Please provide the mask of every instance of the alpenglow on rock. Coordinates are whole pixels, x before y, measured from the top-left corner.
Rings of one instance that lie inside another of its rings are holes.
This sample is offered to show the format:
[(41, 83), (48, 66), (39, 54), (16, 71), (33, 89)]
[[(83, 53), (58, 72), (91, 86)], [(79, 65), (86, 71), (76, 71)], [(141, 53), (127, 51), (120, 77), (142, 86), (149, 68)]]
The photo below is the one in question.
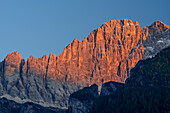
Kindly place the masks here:
[(170, 45), (170, 27), (159, 21), (154, 22), (151, 26), (145, 27), (143, 30), (138, 23), (138, 22), (125, 19), (121, 20), (112, 20), (105, 23), (100, 27), (91, 32), (89, 36), (82, 41), (76, 40), (69, 44), (59, 56), (51, 53), (49, 57), (46, 55), (37, 59), (32, 56), (31, 55), (26, 62), (18, 52), (14, 52), (8, 55), (0, 64), (0, 95), (8, 94), (13, 97), (17, 97), (21, 99), (27, 99), (33, 101), (33, 102), (51, 106), (56, 106), (60, 108), (67, 108), (70, 94), (84, 87), (89, 86), (93, 84), (101, 85), (106, 82), (112, 81), (124, 83), (127, 78), (128, 78), (130, 70), (136, 65), (139, 60), (154, 56), (156, 54), (162, 49)]

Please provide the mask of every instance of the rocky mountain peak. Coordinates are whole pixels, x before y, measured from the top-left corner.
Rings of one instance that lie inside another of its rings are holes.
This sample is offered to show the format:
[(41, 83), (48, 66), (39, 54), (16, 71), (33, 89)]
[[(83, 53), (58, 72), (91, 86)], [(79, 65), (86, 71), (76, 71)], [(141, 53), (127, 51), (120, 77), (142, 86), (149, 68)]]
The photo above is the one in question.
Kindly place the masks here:
[(83, 43), (87, 43), (87, 38), (86, 36), (83, 40)]
[(22, 55), (16, 51), (13, 52), (7, 55), (7, 58), (6, 56), (5, 61), (11, 60), (15, 60), (22, 59)]
[(0, 90), (17, 97), (22, 98), (29, 99), (36, 102), (45, 102), (62, 107), (68, 107), (68, 98), (71, 93), (86, 86), (89, 86), (93, 84), (97, 84), (100, 87), (103, 83), (111, 81), (119, 82), (124, 83), (129, 76), (130, 70), (137, 64), (139, 60), (154, 56), (156, 54), (162, 49), (170, 45), (170, 36), (169, 38), (170, 31), (168, 26), (159, 21), (154, 22), (151, 26), (148, 26), (142, 29), (137, 21), (133, 21), (126, 19), (120, 20), (113, 20), (103, 23), (102, 26), (92, 31), (88, 37), (85, 37), (83, 41), (81, 41), (74, 39), (73, 42), (68, 45), (59, 56), (56, 57), (56, 55), (51, 53), (49, 56), (45, 55), (40, 58), (35, 58), (31, 55), (27, 61), (22, 60), (22, 56), (18, 52), (14, 52), (10, 54), (5, 58), (4, 62), (0, 63), (0, 74), (5, 76), (9, 75), (14, 78), (2, 78), (1, 81), (8, 81), (2, 83), (2, 86), (0, 82)]
[(160, 50), (169, 46), (170, 44), (170, 36), (169, 38), (170, 30), (170, 26), (167, 25), (160, 21), (155, 21), (154, 23), (149, 26), (143, 28), (145, 29), (143, 30), (147, 37), (143, 43), (145, 50), (143, 59), (147, 59), (146, 58), (155, 56)]
[[(150, 35), (155, 35), (166, 32), (166, 31), (170, 29), (170, 26), (167, 25), (160, 21), (156, 21), (154, 22), (149, 26), (144, 27), (145, 34), (147, 34), (147, 37), (150, 32)], [(148, 32), (149, 32), (149, 33), (148, 34)]]
[(15, 74), (20, 72), (20, 65), (22, 58), (21, 54), (16, 51), (14, 52), (13, 52), (10, 54), (8, 54), (4, 61), (4, 75), (9, 76), (15, 75)]
[(170, 29), (170, 26), (167, 25), (160, 21), (156, 21), (148, 27), (153, 28), (158, 28), (162, 30), (163, 31), (167, 30), (165, 29)]
[[(129, 37), (134, 34), (139, 33), (143, 30), (142, 29), (139, 25), (138, 22), (126, 19), (121, 19), (123, 20), (112, 20), (104, 23), (100, 28), (96, 29), (93, 31), (91, 33), (88, 38), (89, 41), (92, 42), (96, 42), (102, 40), (108, 41), (111, 37), (115, 38), (124, 39), (124, 37), (128, 36)], [(123, 38), (120, 38), (121, 37)]]
[(30, 57), (29, 56), (28, 61), (30, 61), (34, 59), (35, 59), (31, 54)]
[(55, 60), (56, 60), (56, 54), (54, 54), (50, 53), (49, 58), (50, 61)]

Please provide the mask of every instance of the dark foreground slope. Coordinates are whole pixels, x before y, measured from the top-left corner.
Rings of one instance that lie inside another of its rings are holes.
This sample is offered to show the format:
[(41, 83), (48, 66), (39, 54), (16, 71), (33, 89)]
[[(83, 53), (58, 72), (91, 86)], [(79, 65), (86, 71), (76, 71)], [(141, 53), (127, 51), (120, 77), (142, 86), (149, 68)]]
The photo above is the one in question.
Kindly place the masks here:
[(136, 66), (131, 72), (131, 76), (126, 82), (126, 84), (124, 88), (119, 89), (113, 94), (106, 96), (102, 96), (97, 99), (96, 100), (93, 105), (91, 110), (90, 113), (142, 113), (169, 113), (170, 111), (170, 59), (170, 47), (168, 47), (155, 56), (154, 58), (145, 60), (139, 62)]
[(71, 94), (69, 100), (69, 109), (66, 111), (69, 113), (88, 113), (90, 110), (93, 104), (93, 103), (96, 99), (98, 97), (101, 95), (103, 96), (111, 94), (115, 92), (116, 92), (117, 89), (121, 87), (124, 87), (124, 85), (125, 84), (121, 83), (111, 81), (103, 84), (102, 85), (101, 91), (100, 88), (95, 84), (91, 85), (90, 87), (86, 87), (78, 91)]
[(7, 98), (1, 98), (0, 101), (0, 113), (65, 113), (65, 110), (58, 109), (56, 108), (46, 107), (40, 106), (40, 105), (29, 102), (27, 102), (23, 104), (16, 103), (15, 101), (6, 99)]

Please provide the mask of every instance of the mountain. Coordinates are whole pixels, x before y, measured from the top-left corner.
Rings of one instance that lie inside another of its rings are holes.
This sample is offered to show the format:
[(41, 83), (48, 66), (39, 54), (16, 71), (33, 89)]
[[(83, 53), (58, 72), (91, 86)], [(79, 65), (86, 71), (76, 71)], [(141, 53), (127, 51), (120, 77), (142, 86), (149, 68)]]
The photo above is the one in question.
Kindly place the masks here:
[(140, 113), (166, 113), (170, 112), (170, 82), (170, 46), (163, 50), (159, 53), (153, 58), (139, 61), (137, 65), (132, 69), (130, 78), (127, 79), (124, 87), (121, 87), (111, 94), (106, 96), (101, 96), (95, 100), (92, 107), (90, 111), (90, 113), (99, 113), (97, 112), (104, 113), (133, 113), (131, 112)]
[(107, 82), (112, 81), (123, 83), (129, 76), (130, 70), (137, 64), (139, 60), (144, 59), (155, 56), (159, 51), (166, 47), (170, 45), (170, 36), (169, 38), (170, 31), (170, 27), (159, 21), (155, 21), (153, 24), (142, 29), (138, 23), (138, 22), (125, 19), (120, 20), (112, 20), (102, 24), (102, 26), (92, 31), (88, 37), (85, 37), (83, 41), (75, 40), (67, 46), (59, 56), (57, 56), (54, 54), (50, 54), (48, 58), (47, 54), (40, 58), (35, 58), (31, 55), (26, 62), (18, 52), (14, 52), (8, 55), (0, 64), (0, 96), (7, 94), (13, 97), (17, 97), (23, 100), (31, 100), (32, 102), (46, 106), (46, 105), (60, 108), (64, 109), (68, 108), (69, 96), (73, 93), (84, 87), (89, 86), (93, 84), (97, 84), (99, 89), (100, 90), (103, 83)]

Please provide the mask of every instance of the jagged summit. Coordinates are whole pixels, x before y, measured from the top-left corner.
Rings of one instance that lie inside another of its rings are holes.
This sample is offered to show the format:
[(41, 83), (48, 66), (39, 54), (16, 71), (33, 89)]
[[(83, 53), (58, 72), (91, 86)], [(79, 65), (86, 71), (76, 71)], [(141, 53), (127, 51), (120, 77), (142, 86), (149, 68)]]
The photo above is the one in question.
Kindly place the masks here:
[(0, 63), (0, 95), (8, 94), (14, 97), (18, 97), (22, 99), (29, 99), (36, 102), (46, 102), (55, 105), (59, 107), (68, 107), (68, 98), (70, 94), (86, 86), (89, 86), (95, 83), (100, 86), (106, 82), (112, 81), (124, 83), (129, 76), (130, 70), (136, 65), (139, 60), (147, 58), (152, 57), (164, 48), (170, 45), (170, 33), (169, 26), (164, 24), (159, 21), (154, 22), (153, 24), (142, 29), (138, 22), (125, 19), (120, 20), (113, 20), (103, 23), (101, 27), (96, 29), (92, 31), (88, 37), (85, 37), (83, 41), (81, 41), (74, 39), (73, 42), (68, 45), (58, 57), (54, 54), (50, 53), (49, 58), (46, 54), (43, 57), (37, 58), (30, 56), (27, 61), (23, 61), (21, 54), (14, 52), (8, 55), (7, 56), (4, 61)]
[[(106, 22), (101, 25), (102, 26), (92, 31), (89, 36), (84, 38), (83, 41), (79, 41), (81, 40), (74, 39), (73, 42), (68, 45), (68, 46), (73, 43), (77, 43), (80, 42), (78, 43), (84, 42), (88, 43), (91, 37), (91, 35), (95, 35), (93, 34), (97, 35), (98, 32), (98, 35), (99, 35), (99, 32), (103, 31), (102, 33), (106, 36), (106, 34), (111, 34), (111, 32), (107, 32), (107, 30), (105, 30), (110, 28), (114, 30), (115, 31), (116, 27), (117, 29), (121, 28), (122, 31), (123, 29), (122, 27), (136, 26), (141, 28), (138, 22), (137, 21), (133, 21), (129, 19), (122, 19), (120, 20), (111, 20)], [(152, 28), (160, 30), (164, 31), (168, 29), (170, 29), (170, 26), (169, 26), (165, 24), (159, 20), (158, 20), (154, 22), (149, 26), (144, 27), (144, 31), (145, 30), (150, 28), (151, 29), (154, 29)], [(16, 51), (13, 52), (7, 55), (7, 57), (11, 55), (14, 55), (21, 56), (21, 58), (22, 58), (21, 54)], [(27, 59), (29, 59), (32, 58), (30, 59), (34, 58), (31, 54), (30, 57)], [(98, 38), (98, 37), (102, 37), (104, 36), (98, 36), (97, 38), (97, 40), (94, 41), (98, 41)], [(49, 56), (45, 55), (42, 57), (46, 56), (44, 57), (48, 57)], [(107, 37), (111, 36), (110, 37), (109, 39), (113, 36), (108, 35), (110, 36), (107, 36)], [(50, 57), (52, 54), (53, 53), (50, 53)], [(145, 34), (148, 34), (148, 33), (145, 32)], [(115, 32), (114, 32), (113, 35), (116, 35), (114, 34)], [(149, 35), (145, 35), (147, 36)], [(102, 38), (104, 39), (106, 38)]]
[(156, 27), (157, 28), (158, 27), (163, 30), (170, 29), (170, 26), (169, 26), (158, 20), (159, 21), (155, 21), (152, 25), (151, 23), (150, 27)]
[(22, 58), (21, 54), (16, 51), (12, 52), (12, 53), (7, 55), (7, 56), (4, 60), (4, 67), (6, 71), (4, 71), (4, 75), (9, 76), (15, 75), (15, 74), (20, 72), (20, 65)]
[(19, 57), (17, 58), (22, 59), (22, 55), (16, 51), (13, 52), (7, 55), (5, 59), (7, 60), (8, 59), (12, 57)]
[(141, 28), (138, 23), (138, 22), (126, 19), (121, 19), (123, 20), (113, 20), (103, 23), (101, 27), (96, 29), (90, 33), (89, 37), (88, 38), (88, 39), (91, 43), (94, 39), (94, 41), (98, 41), (104, 39), (102, 40), (107, 40), (114, 35), (118, 35), (122, 33), (120, 32), (123, 32), (130, 28), (134, 29), (138, 27), (139, 30), (141, 30)]
[[(163, 32), (170, 28), (170, 26), (166, 25), (160, 21), (156, 21), (152, 24), (150, 26), (146, 27), (142, 30), (142, 29), (137, 21), (133, 21), (128, 19), (123, 19), (119, 20), (111, 20), (102, 24), (102, 26), (92, 31), (88, 37), (85, 37), (83, 41), (81, 41), (74, 39), (72, 43), (69, 44), (59, 56), (57, 56), (54, 54), (50, 53), (49, 57), (46, 55), (40, 58), (35, 58), (31, 55), (25, 63), (24, 67), (27, 73), (32, 69), (30, 65), (29, 69), (26, 69), (30, 64), (37, 65), (38, 69), (37, 70), (41, 71), (40, 69), (46, 70), (43, 74), (47, 73), (56, 77), (60, 75), (63, 76), (67, 75), (67, 80), (72, 79), (71, 82), (74, 82), (74, 75), (84, 76), (89, 77), (90, 81), (96, 76), (97, 77), (94, 82), (101, 82), (97, 80), (103, 75), (107, 75), (111, 77), (105, 79), (107, 81), (113, 80), (120, 82), (124, 82), (128, 75), (127, 69), (128, 70), (136, 64), (139, 59), (142, 59), (144, 53), (144, 49), (148, 48), (143, 46), (149, 46), (144, 43), (149, 41), (145, 41), (149, 34), (152, 35), (155, 33)], [(11, 61), (16, 61), (20, 65), (22, 57), (17, 51), (7, 55), (6, 60), (11, 58)], [(48, 72), (49, 71), (48, 66), (52, 69), (53, 74)], [(101, 67), (106, 68), (106, 70), (101, 71)], [(104, 61), (107, 65), (103, 66), (105, 65), (100, 63)], [(82, 72), (88, 70), (89, 70), (87, 74)], [(37, 68), (35, 65), (33, 70)], [(74, 73), (73, 70), (78, 70)], [(97, 65), (98, 69), (95, 69)], [(126, 72), (122, 72), (123, 69)], [(104, 79), (103, 76), (101, 79)], [(48, 64), (50, 61), (50, 65)]]
[[(166, 25), (160, 21), (156, 21), (149, 26), (142, 29), (137, 21), (133, 21), (128, 19), (124, 19), (120, 20), (113, 20), (103, 23), (101, 27), (96, 29), (92, 31), (88, 37), (85, 37), (83, 41), (81, 41), (74, 39), (72, 43), (69, 44), (59, 56), (51, 53), (49, 56), (45, 55), (40, 58), (35, 58), (31, 55), (25, 63), (23, 67), (23, 72), (30, 72), (39, 70), (39, 73), (45, 75), (48, 73), (48, 76), (55, 76), (56, 79), (58, 75), (65, 77), (67, 74), (67, 81), (69, 80), (70, 82), (79, 81), (77, 77), (76, 78), (73, 76), (77, 75), (81, 78), (87, 77), (93, 83), (99, 82), (103, 79), (106, 81), (114, 80), (120, 82), (124, 82), (128, 76), (128, 72), (131, 68), (135, 66), (139, 59), (142, 59), (144, 54), (144, 50), (147, 50), (148, 42), (150, 43), (146, 37), (151, 36), (149, 35), (159, 34), (168, 30), (170, 26)], [(22, 56), (16, 51), (8, 55), (5, 59), (6, 63), (14, 62), (19, 66), (21, 62)], [(52, 72), (47, 68), (51, 68)], [(41, 72), (41, 68), (45, 72)], [(105, 75), (109, 75), (106, 78)], [(31, 68), (33, 64), (33, 68)]]
[(140, 25), (139, 24), (137, 21), (133, 21), (129, 19), (122, 19), (120, 20), (111, 20), (102, 24), (102, 26), (105, 25), (109, 25), (110, 26), (114, 23), (118, 23), (124, 25), (126, 25), (128, 23), (132, 23), (136, 25)]

